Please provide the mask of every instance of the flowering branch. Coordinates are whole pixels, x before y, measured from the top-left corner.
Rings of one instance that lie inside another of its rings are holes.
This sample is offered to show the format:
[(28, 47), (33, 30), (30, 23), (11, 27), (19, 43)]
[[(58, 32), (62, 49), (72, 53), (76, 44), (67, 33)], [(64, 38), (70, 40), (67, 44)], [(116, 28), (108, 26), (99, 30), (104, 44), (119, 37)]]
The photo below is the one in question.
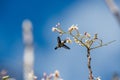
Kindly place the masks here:
[(17, 80), (14, 78), (12, 78), (8, 75), (6, 70), (2, 70), (1, 72), (0, 70), (0, 80)]
[(46, 74), (48, 73), (43, 73), (43, 78), (40, 80), (63, 80), (60, 76), (60, 74), (58, 70), (55, 71), (55, 72), (48, 75)]
[[(60, 27), (60, 23), (58, 23), (55, 28), (54, 26), (52, 29), (53, 32), (57, 32), (60, 34), (58, 35), (68, 34), (73, 37), (75, 43), (76, 43), (81, 46), (86, 47), (87, 51), (88, 66), (89, 74), (89, 80), (93, 80), (94, 78), (92, 73), (91, 62), (91, 58), (90, 51), (97, 48), (104, 46), (106, 46), (111, 43), (115, 41), (115, 40), (109, 42), (104, 44), (103, 43), (101, 39), (99, 39), (97, 34), (94, 35), (94, 37), (91, 37), (91, 35), (89, 33), (85, 32), (84, 35), (80, 34), (80, 32), (78, 30), (78, 26), (77, 25), (73, 25), (69, 28), (67, 32), (63, 31), (64, 30)], [(69, 39), (66, 39), (67, 44), (68, 43), (71, 43), (70, 37), (68, 42), (67, 40)], [(95, 42), (99, 41), (97, 42), (99, 42), (97, 46), (93, 45)], [(100, 78), (96, 78), (96, 80), (100, 80)], [(76, 32), (76, 34), (72, 33), (75, 32)]]

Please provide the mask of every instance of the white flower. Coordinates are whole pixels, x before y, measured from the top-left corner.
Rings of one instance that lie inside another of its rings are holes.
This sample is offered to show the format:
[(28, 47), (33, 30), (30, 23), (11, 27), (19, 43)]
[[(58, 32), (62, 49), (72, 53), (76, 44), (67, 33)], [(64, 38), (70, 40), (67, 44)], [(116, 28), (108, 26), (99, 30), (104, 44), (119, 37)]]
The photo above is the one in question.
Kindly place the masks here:
[(55, 31), (59, 32), (60, 36), (61, 35), (64, 33), (61, 29), (53, 27), (52, 30), (54, 33)]
[(37, 76), (34, 76), (34, 80), (37, 80)]
[(89, 33), (85, 32), (84, 35), (88, 38), (92, 37), (91, 36)]
[(54, 73), (54, 75), (57, 79), (60, 75), (58, 70), (57, 69)]
[(59, 21), (56, 25), (56, 27), (60, 26), (60, 25)]
[(59, 21), (57, 25), (60, 26), (60, 25)]
[(75, 43), (79, 44), (80, 42), (78, 39), (74, 38)]
[(69, 38), (67, 38), (66, 41), (66, 43), (72, 43), (72, 40)]
[(72, 25), (68, 30), (70, 33), (74, 30), (78, 30), (78, 29), (77, 25)]
[(44, 79), (45, 78), (47, 77), (47, 73), (44, 72), (43, 75)]
[(99, 77), (97, 77), (96, 80), (101, 80), (101, 78)]
[(53, 33), (54, 32), (58, 29), (54, 27), (52, 29)]
[(45, 73), (43, 74), (43, 78), (40, 80), (63, 80), (60, 76), (59, 71), (57, 69), (55, 72), (48, 75)]
[(49, 74), (48, 78), (51, 79), (52, 79), (54, 75), (52, 74), (53, 73)]

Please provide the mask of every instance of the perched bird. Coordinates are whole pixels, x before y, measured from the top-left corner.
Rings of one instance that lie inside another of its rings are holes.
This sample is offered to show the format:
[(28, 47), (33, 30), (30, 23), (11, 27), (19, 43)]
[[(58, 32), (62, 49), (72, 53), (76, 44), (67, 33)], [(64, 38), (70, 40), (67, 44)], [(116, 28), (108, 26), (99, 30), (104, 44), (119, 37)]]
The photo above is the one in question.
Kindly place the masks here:
[(58, 43), (56, 47), (55, 46), (55, 50), (59, 48), (64, 47), (66, 49), (71, 49), (69, 47), (65, 45), (66, 41), (67, 40), (61, 41), (60, 37), (57, 37), (57, 41)]

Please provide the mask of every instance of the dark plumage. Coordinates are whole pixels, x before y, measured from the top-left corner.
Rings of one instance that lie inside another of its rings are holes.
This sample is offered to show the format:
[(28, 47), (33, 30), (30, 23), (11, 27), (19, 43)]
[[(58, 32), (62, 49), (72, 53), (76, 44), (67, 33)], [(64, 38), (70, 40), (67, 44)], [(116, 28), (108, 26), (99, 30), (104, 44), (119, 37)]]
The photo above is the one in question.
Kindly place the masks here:
[(58, 43), (56, 47), (55, 46), (55, 50), (59, 48), (64, 47), (66, 49), (70, 49), (66, 44), (65, 46), (66, 40), (62, 41), (61, 41), (60, 37), (57, 37), (57, 41)]

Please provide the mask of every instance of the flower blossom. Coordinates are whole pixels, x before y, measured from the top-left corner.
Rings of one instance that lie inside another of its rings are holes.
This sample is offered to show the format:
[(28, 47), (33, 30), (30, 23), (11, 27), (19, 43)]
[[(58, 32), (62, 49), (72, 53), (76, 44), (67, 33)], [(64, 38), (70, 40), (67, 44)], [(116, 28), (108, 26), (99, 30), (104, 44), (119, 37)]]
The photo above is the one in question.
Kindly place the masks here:
[(60, 36), (61, 35), (64, 33), (61, 29), (53, 27), (52, 30), (54, 33), (55, 31), (59, 32)]
[(6, 70), (2, 70), (0, 73), (1, 76), (3, 76), (7, 75), (7, 71)]
[(89, 33), (85, 32), (84, 35), (88, 38), (92, 37), (91, 36)]
[(53, 32), (57, 31), (57, 28), (53, 27), (52, 30)]
[(75, 43), (79, 44), (80, 42), (78, 39), (74, 38)]
[(66, 41), (66, 43), (72, 43), (72, 40), (69, 38), (67, 38)]
[(32, 77), (35, 79), (33, 80), (37, 80), (38, 77), (36, 76)]
[(78, 29), (77, 25), (72, 25), (68, 30), (70, 33), (74, 30), (78, 30)]
[(56, 26), (56, 27), (60, 26), (60, 25), (59, 21)]
[(59, 71), (57, 69), (54, 73), (54, 77), (59, 78), (60, 76)]
[(60, 76), (60, 74), (58, 70), (55, 71), (55, 72), (48, 75), (45, 73), (43, 74), (43, 78), (40, 80), (63, 80)]

